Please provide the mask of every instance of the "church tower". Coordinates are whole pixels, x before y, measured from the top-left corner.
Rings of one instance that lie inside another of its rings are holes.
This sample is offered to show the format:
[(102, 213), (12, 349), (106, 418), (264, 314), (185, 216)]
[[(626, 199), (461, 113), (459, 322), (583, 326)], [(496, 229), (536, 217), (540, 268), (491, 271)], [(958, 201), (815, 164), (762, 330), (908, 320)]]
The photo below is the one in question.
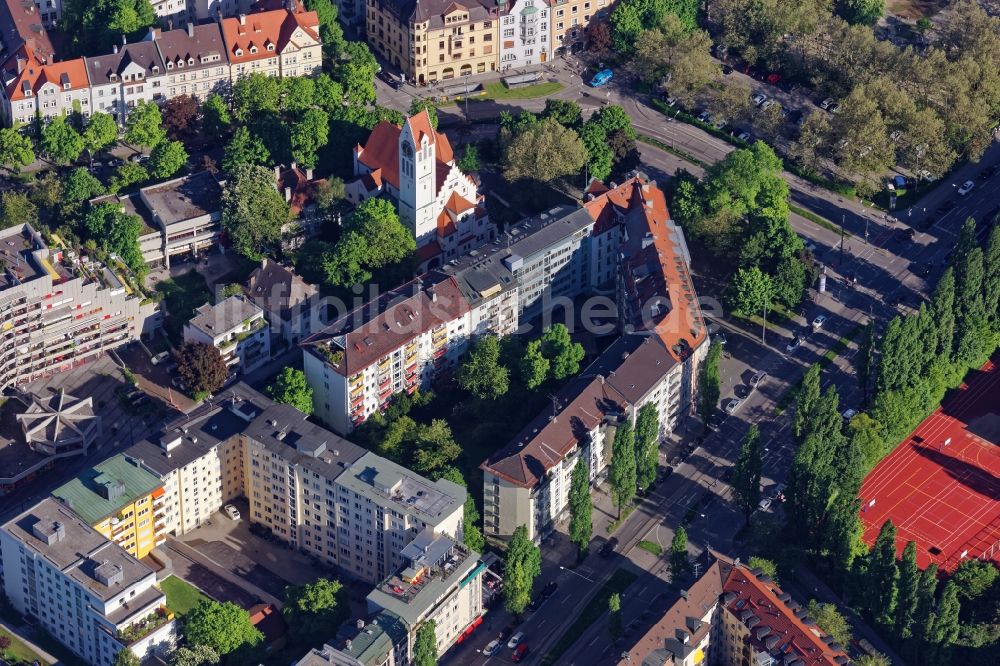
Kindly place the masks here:
[(417, 114), (405, 120), (399, 138), (399, 212), (401, 220), (414, 234), (418, 247), (433, 240), (436, 227), (434, 204), (437, 196), (436, 175), (436, 137), (427, 111), (423, 110)]

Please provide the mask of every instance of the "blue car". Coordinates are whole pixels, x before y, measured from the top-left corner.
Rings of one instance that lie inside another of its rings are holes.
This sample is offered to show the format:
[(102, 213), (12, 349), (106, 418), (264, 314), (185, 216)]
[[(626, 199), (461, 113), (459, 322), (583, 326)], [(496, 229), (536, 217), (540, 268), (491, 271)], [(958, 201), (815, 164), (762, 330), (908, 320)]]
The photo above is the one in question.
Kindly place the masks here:
[(604, 85), (611, 81), (613, 77), (613, 72), (609, 69), (605, 69), (596, 73), (589, 84), (593, 87), (599, 87)]

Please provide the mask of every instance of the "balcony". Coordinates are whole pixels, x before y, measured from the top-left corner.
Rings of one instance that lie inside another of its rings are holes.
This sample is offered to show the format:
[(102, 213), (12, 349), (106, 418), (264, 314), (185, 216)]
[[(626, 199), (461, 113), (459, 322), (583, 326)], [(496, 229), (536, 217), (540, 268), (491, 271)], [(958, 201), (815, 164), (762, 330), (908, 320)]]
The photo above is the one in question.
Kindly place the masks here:
[(362, 373), (358, 373), (350, 377), (348, 381), (350, 387), (353, 389), (357, 387), (361, 384), (363, 377)]
[(118, 641), (127, 646), (135, 643), (149, 635), (166, 624), (173, 621), (174, 617), (174, 613), (164, 606), (161, 606), (152, 613), (129, 626), (118, 630), (116, 637)]

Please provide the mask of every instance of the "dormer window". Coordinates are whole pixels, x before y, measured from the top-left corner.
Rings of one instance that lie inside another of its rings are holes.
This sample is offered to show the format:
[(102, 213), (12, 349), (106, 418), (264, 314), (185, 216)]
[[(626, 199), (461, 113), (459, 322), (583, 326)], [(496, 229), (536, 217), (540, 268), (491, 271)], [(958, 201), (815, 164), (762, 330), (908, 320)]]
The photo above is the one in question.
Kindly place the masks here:
[(239, 57), (243, 56), (243, 51), (241, 48), (237, 48), (235, 52), (235, 54), (238, 58)]
[(256, 54), (258, 51), (257, 47), (254, 45), (253, 45), (249, 47), (249, 52), (252, 54)]
[(158, 65), (154, 65), (152, 68), (152, 72), (157, 75), (160, 71), (160, 69)]
[(194, 64), (194, 59), (190, 57), (189, 58), (186, 63), (190, 66), (193, 66)]
[(170, 70), (174, 68), (173, 62), (167, 62), (166, 65), (167, 69)]
[(267, 44), (267, 49), (269, 52), (273, 52), (275, 49), (275, 48), (274, 44), (269, 44), (271, 43)]
[(65, 82), (64, 84), (63, 82), (63, 89), (65, 90), (69, 90), (71, 89), (71, 85), (69, 82)]
[(111, 73), (109, 77), (109, 80), (113, 81), (117, 81), (118, 79), (118, 77), (116, 73)]

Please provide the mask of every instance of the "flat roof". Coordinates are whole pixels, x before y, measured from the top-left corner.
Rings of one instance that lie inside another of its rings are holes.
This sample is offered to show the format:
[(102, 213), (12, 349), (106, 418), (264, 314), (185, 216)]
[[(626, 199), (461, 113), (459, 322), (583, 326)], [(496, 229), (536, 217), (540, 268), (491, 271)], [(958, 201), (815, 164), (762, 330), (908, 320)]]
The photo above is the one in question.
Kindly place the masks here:
[(79, 515), (91, 525), (117, 513), (122, 508), (149, 494), (161, 486), (160, 480), (124, 455), (118, 454), (82, 472), (79, 476), (53, 491), (52, 495)]
[(70, 510), (52, 498), (47, 498), (6, 523), (1, 528), (12, 537), (45, 558), (50, 564), (78, 582), (104, 602), (154, 574), (153, 570), (101, 535)]
[(25, 283), (43, 275), (45, 271), (38, 264), (33, 252), (37, 249), (28, 224), (21, 227), (12, 227), (0, 231), (0, 261), (4, 266), (0, 273), (0, 292), (8, 288)]
[(258, 315), (263, 316), (263, 310), (258, 306), (240, 296), (231, 296), (213, 305), (207, 303), (197, 308), (196, 315), (189, 320), (189, 325), (202, 331), (211, 337), (226, 333), (242, 325), (244, 321)]
[(154, 216), (160, 219), (165, 226), (207, 215), (219, 214), (221, 206), (222, 187), (213, 175), (207, 171), (202, 171), (184, 177), (140, 189), (140, 194)]

